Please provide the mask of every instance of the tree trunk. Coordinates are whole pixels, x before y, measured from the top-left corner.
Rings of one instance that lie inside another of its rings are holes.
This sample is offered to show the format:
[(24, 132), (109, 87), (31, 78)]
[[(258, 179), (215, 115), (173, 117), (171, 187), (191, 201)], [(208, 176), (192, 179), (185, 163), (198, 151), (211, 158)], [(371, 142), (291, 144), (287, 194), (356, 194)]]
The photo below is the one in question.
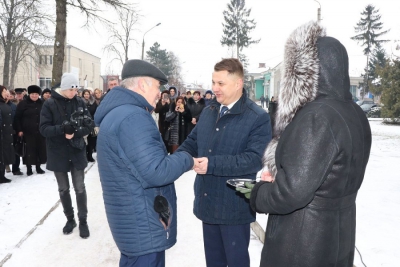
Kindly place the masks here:
[(56, 0), (56, 30), (55, 34), (54, 53), (53, 59), (52, 80), (52, 87), (60, 83), (63, 72), (63, 68), (65, 49), (66, 31), (66, 27), (67, 21), (66, 23), (67, 13), (67, 5), (66, 0)]
[(17, 55), (17, 42), (14, 42), (12, 46), (11, 53), (11, 71), (9, 79), (10, 80), (9, 87), (10, 91), (12, 89), (14, 89), (14, 84), (15, 76), (17, 68), (17, 61), (16, 63)]
[(8, 89), (9, 85), (10, 65), (11, 51), (11, 46), (13, 37), (12, 30), (12, 23), (13, 23), (12, 19), (9, 19), (7, 26), (6, 40), (4, 46), (4, 58), (3, 77), (3, 86), (7, 87)]

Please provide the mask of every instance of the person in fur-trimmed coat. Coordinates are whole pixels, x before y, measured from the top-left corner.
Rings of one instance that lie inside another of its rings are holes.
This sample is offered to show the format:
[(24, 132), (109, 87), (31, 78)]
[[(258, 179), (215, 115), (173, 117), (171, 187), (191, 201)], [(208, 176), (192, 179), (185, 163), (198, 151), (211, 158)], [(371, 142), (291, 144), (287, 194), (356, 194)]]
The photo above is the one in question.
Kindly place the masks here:
[(279, 99), (274, 136), (266, 151), (265, 164), (268, 169), (262, 176), (264, 182), (257, 183), (252, 190), (250, 199), (251, 207), (259, 213), (269, 213), (264, 246), (262, 253), (260, 267), (282, 267), (291, 266), (318, 267), (323, 266), (348, 267), (353, 266), (355, 242), (356, 212), (355, 200), (363, 179), (371, 148), (371, 131), (367, 118), (359, 106), (352, 101), (348, 70), (348, 57), (345, 47), (336, 39), (325, 36), (325, 30), (317, 23), (311, 22), (296, 29), (289, 38), (285, 47), (284, 72)]

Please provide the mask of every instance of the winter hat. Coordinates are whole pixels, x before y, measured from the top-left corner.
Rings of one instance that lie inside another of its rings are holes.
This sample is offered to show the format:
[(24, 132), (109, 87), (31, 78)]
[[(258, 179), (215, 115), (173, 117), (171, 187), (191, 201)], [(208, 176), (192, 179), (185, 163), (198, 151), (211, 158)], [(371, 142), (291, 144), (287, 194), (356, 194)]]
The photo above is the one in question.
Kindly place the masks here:
[(42, 90), (39, 86), (35, 85), (32, 85), (28, 86), (28, 94), (35, 93), (39, 94), (40, 95), (42, 91)]
[(165, 85), (168, 81), (167, 77), (166, 76), (162, 71), (152, 64), (148, 62), (142, 60), (138, 60), (137, 59), (133, 60), (130, 60), (126, 61), (124, 65), (121, 73), (121, 77), (123, 80), (128, 78), (135, 77), (150, 77), (155, 79), (159, 81), (161, 85)]
[(17, 93), (22, 93), (27, 90), (24, 88), (16, 88), (14, 91)]
[(60, 89), (62, 90), (66, 90), (74, 88), (78, 88), (79, 86), (79, 82), (76, 76), (72, 73), (64, 73), (61, 79)]
[(45, 88), (42, 92), (41, 96), (42, 94), (42, 96), (46, 93), (51, 93), (51, 90), (49, 88)]
[(205, 93), (205, 95), (209, 94), (213, 95), (213, 92), (211, 90), (207, 90)]

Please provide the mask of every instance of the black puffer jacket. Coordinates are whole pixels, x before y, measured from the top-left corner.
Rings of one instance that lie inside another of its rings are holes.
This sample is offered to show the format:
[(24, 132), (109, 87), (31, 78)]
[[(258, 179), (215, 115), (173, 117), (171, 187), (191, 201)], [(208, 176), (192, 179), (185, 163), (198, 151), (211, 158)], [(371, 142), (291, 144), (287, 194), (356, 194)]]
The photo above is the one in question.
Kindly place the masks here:
[(363, 179), (370, 152), (371, 142), (371, 132), (367, 118), (358, 105), (353, 102), (351, 97), (348, 70), (348, 59), (346, 50), (340, 42), (333, 38), (324, 36), (324, 31), (317, 23), (309, 23), (295, 31), (288, 40), (285, 51), (285, 69), (276, 118), (275, 138), (267, 148), (266, 162), (276, 181), (272, 183), (261, 182), (252, 189), (251, 206), (255, 211), (269, 214), (264, 247), (260, 266), (287, 267), (317, 267), (324, 266), (347, 267), (353, 266), (355, 239), (356, 211), (355, 200)]
[[(84, 102), (81, 98), (76, 96), (70, 100), (59, 94), (59, 88), (55, 92), (53, 89), (51, 98), (44, 102), (41, 113), (40, 126), (40, 132), (46, 139), (48, 161), (47, 162), (47, 169), (56, 172), (70, 172), (70, 163), (72, 163), (76, 169), (83, 170), (87, 166), (86, 149), (85, 145), (82, 149), (72, 148), (69, 141), (65, 136), (62, 125), (64, 119), (59, 110), (54, 100), (57, 99), (65, 113), (66, 120), (70, 120), (71, 114), (76, 111), (78, 107), (82, 107), (86, 116), (90, 116), (89, 112)], [(88, 135), (91, 131), (93, 127), (81, 127), (75, 130), (74, 139), (83, 139), (83, 136)]]

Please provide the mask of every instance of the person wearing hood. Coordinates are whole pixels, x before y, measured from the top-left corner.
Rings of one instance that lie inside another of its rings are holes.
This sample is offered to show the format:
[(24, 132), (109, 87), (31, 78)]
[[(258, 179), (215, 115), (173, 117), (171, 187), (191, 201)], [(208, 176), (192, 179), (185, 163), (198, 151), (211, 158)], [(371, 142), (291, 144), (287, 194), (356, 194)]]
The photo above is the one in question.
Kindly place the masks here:
[(205, 106), (209, 106), (211, 102), (213, 99), (213, 92), (211, 90), (207, 90), (204, 97), (205, 102)]
[(337, 39), (326, 36), (325, 31), (317, 22), (310, 22), (296, 29), (290, 36), (285, 46), (284, 69), (275, 124), (274, 136), (265, 153), (265, 170), (262, 175), (263, 182), (257, 183), (251, 191), (250, 200), (251, 207), (257, 212), (269, 214), (264, 246), (261, 257), (261, 267), (273, 266), (278, 267), (294, 266), (315, 267), (323, 266), (352, 267), (354, 258), (356, 225), (356, 197), (363, 180), (371, 148), (371, 132), (368, 120), (360, 107), (351, 100), (347, 50)]
[(97, 159), (107, 218), (114, 240), (121, 253), (120, 266), (148, 266), (161, 267), (165, 266), (165, 250), (171, 247), (176, 243), (177, 231), (177, 202), (174, 181), (180, 177), (183, 173), (192, 169), (194, 165), (194, 159), (186, 152), (175, 153), (169, 156), (161, 135), (151, 114), (160, 96), (159, 86), (167, 83), (167, 79), (164, 73), (152, 64), (141, 60), (129, 60), (123, 65), (121, 87), (116, 87), (108, 93), (95, 113), (95, 124), (100, 127), (97, 142)]
[(48, 170), (53, 171), (57, 181), (60, 198), (67, 221), (63, 229), (64, 234), (70, 234), (77, 225), (74, 216), (74, 211), (70, 194), (70, 186), (68, 173), (71, 172), (72, 183), (75, 191), (78, 210), (79, 227), (80, 237), (84, 238), (88, 238), (90, 234), (87, 222), (87, 195), (84, 181), (85, 175), (84, 171), (88, 164), (86, 154), (86, 147), (83, 137), (91, 132), (94, 126), (87, 108), (83, 100), (77, 96), (77, 92), (79, 85), (77, 77), (71, 73), (64, 73), (61, 79), (61, 83), (59, 87), (52, 91), (51, 98), (45, 101), (42, 108), (40, 119), (40, 132), (46, 139), (48, 161), (46, 167)]
[(17, 134), (19, 138), (23, 138), (26, 144), (26, 152), (22, 162), (27, 166), (27, 176), (33, 175), (32, 166), (33, 164), (36, 168), (36, 173), (43, 174), (46, 172), (41, 168), (41, 164), (47, 163), (46, 144), (45, 137), (42, 136), (39, 131), (40, 115), (44, 101), (45, 100), (40, 99), (41, 89), (38, 85), (30, 85), (28, 88), (28, 97), (18, 103), (16, 111), (14, 126)]
[[(93, 118), (98, 106), (97, 102), (96, 102), (94, 97), (91, 93), (91, 90), (87, 89), (85, 89), (84, 91), (83, 89), (82, 97), (91, 116)], [(88, 162), (96, 162), (93, 158), (92, 154), (96, 146), (97, 136), (95, 135), (91, 132), (87, 137), (87, 143), (86, 148), (87, 158)]]
[(175, 100), (178, 96), (177, 92), (177, 88), (174, 86), (170, 86), (169, 89), (169, 94), (171, 103), (175, 101)]
[(190, 123), (188, 123), (188, 135), (193, 130), (199, 120), (200, 115), (205, 106), (205, 101), (201, 96), (200, 92), (196, 90), (193, 94), (193, 97), (188, 98), (187, 103), (187, 105), (190, 111), (192, 118)]

